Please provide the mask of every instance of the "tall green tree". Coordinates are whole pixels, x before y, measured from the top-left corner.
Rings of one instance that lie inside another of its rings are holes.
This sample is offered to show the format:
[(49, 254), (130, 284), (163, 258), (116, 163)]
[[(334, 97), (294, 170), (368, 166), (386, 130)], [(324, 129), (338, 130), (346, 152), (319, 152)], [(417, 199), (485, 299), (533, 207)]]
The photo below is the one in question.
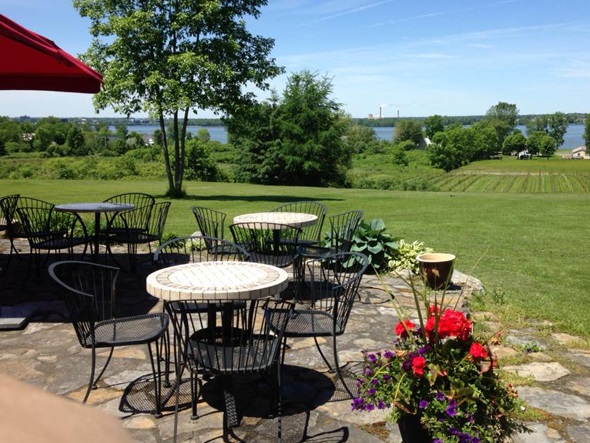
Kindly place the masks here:
[(416, 120), (401, 120), (395, 124), (394, 131), (394, 135), (393, 139), (395, 144), (397, 144), (409, 140), (414, 143), (416, 148), (422, 146), (424, 142), (424, 136), (422, 132), (422, 125), (420, 121)]
[(505, 138), (502, 148), (502, 153), (507, 155), (511, 155), (513, 153), (517, 153), (522, 151), (526, 149), (527, 143), (527, 139), (522, 132), (522, 131), (515, 129), (512, 134)]
[(433, 115), (426, 118), (423, 123), (424, 127), (424, 132), (426, 136), (431, 140), (437, 132), (442, 132), (445, 128), (443, 117), (439, 115)]
[(557, 112), (553, 114), (539, 116), (529, 121), (527, 125), (527, 131), (530, 135), (535, 132), (543, 132), (548, 135), (554, 140), (557, 147), (563, 145), (564, 141), (564, 136), (567, 131), (568, 122), (565, 114), (561, 112)]
[(542, 131), (535, 131), (529, 135), (527, 142), (527, 149), (530, 154), (544, 156), (549, 158), (554, 154), (557, 149), (556, 143), (553, 137)]
[(444, 132), (438, 132), (433, 138), (433, 143), (427, 147), (427, 152), (432, 166), (443, 169), (444, 171), (449, 172), (462, 166), (469, 162), (470, 151), (473, 145), (475, 132), (473, 130), (464, 128), (458, 123), (449, 126)]
[(498, 104), (490, 107), (486, 113), (483, 123), (490, 125), (494, 128), (497, 134), (498, 142), (499, 146), (502, 146), (505, 138), (514, 131), (517, 123), (519, 111), (515, 104), (511, 104), (504, 102), (499, 102)]
[(227, 125), (230, 136), (230, 141), (242, 154), (239, 169), (236, 173), (236, 180), (265, 184), (315, 186), (345, 186), (346, 172), (351, 166), (354, 147), (345, 142), (345, 135), (349, 120), (344, 115), (339, 104), (332, 97), (332, 84), (330, 79), (308, 71), (291, 74), (281, 98), (275, 93), (268, 102), (262, 103), (228, 120)]
[[(269, 56), (275, 40), (252, 34), (246, 27), (248, 20), (259, 18), (261, 8), (267, 4), (267, 0), (73, 0), (73, 4), (82, 16), (90, 19), (91, 46), (82, 58), (104, 75), (103, 89), (93, 97), (96, 110), (110, 106), (117, 112), (128, 116), (139, 111), (159, 120), (164, 161), (168, 183), (168, 196), (181, 196), (186, 154), (187, 125), (190, 111), (208, 109), (229, 115), (254, 101), (253, 87), (263, 90), (269, 89), (268, 80), (282, 73), (283, 69)], [(165, 118), (172, 118), (174, 128), (168, 137)]]
[(587, 114), (585, 118), (585, 128), (583, 137), (585, 142), (586, 147), (590, 147), (590, 114)]

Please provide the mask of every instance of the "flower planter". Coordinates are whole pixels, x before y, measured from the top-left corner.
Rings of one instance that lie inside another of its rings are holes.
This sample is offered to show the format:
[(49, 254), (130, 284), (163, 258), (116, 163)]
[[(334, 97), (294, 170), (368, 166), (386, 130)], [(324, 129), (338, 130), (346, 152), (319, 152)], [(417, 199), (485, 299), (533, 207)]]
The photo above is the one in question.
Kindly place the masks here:
[(397, 421), (402, 439), (402, 443), (432, 443), (432, 438), (428, 431), (423, 427), (420, 421), (420, 415), (405, 415)]
[(453, 270), (455, 256), (447, 253), (427, 253), (417, 256), (417, 260), (419, 264), (419, 269), (426, 285), (432, 289), (445, 289), (450, 282)]

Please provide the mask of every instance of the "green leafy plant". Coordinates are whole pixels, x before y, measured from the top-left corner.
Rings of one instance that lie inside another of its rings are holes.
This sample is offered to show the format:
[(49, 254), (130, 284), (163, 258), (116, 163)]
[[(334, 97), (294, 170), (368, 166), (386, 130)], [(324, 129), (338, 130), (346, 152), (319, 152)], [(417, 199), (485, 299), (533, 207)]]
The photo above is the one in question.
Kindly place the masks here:
[(386, 232), (385, 222), (381, 219), (377, 218), (369, 222), (362, 220), (354, 235), (351, 250), (363, 253), (367, 256), (372, 267), (376, 273), (385, 272), (389, 270), (389, 262), (397, 255), (399, 239)]
[(404, 239), (400, 239), (398, 243), (397, 251), (394, 257), (389, 261), (388, 266), (390, 270), (397, 272), (408, 270), (413, 274), (418, 274), (419, 270), (419, 265), (416, 257), (421, 254), (432, 252), (432, 249), (424, 246), (423, 242), (415, 241), (411, 243), (406, 242)]
[(473, 324), (464, 313), (444, 305), (445, 294), (432, 296), (430, 291), (418, 291), (410, 278), (418, 315), (418, 320), (411, 320), (404, 315), (401, 307), (394, 304), (401, 320), (394, 328), (393, 349), (380, 352), (364, 352), (363, 372), (357, 383), (358, 393), (352, 404), (353, 410), (368, 411), (391, 408), (390, 420), (400, 422), (410, 419), (417, 420), (427, 433), (433, 443), (492, 443), (505, 441), (515, 432), (528, 430), (515, 416), (521, 404), (515, 389), (501, 378), (496, 370), (497, 360), (493, 357), (487, 341), (475, 336), (473, 332)]

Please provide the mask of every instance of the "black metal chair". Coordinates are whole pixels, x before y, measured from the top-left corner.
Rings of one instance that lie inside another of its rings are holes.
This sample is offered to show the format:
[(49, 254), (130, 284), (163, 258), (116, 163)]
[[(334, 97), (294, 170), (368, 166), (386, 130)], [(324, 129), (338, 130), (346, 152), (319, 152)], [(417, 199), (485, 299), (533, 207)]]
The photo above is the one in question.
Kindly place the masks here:
[(163, 234), (168, 212), (171, 204), (170, 202), (161, 202), (155, 204), (136, 208), (130, 211), (120, 212), (116, 213), (110, 220), (105, 231), (104, 239), (107, 245), (107, 250), (109, 254), (118, 266), (121, 266), (120, 261), (116, 259), (113, 250), (113, 245), (119, 244), (123, 244), (127, 245), (127, 255), (129, 262), (129, 270), (136, 271), (137, 263), (138, 246), (142, 244), (147, 244), (151, 257), (152, 251), (151, 244), (154, 242), (160, 242)]
[[(190, 263), (209, 261), (249, 261), (249, 255), (244, 249), (228, 240), (202, 236), (185, 236), (171, 239), (160, 245), (154, 254), (154, 266), (159, 269), (172, 266)], [(183, 335), (190, 334), (189, 323), (186, 313), (207, 312), (208, 306), (207, 302), (187, 301), (182, 303), (182, 310), (179, 302), (172, 301), (167, 303), (167, 309), (171, 316), (177, 317), (179, 333)], [(196, 374), (191, 371), (192, 413), (193, 418), (196, 418)], [(245, 309), (245, 302), (236, 302), (233, 306), (237, 309)], [(178, 352), (181, 348), (180, 343), (176, 342)], [(177, 357), (177, 362), (181, 360)]]
[(19, 200), (16, 211), (20, 227), (28, 241), (31, 252), (27, 274), (34, 262), (38, 273), (40, 266), (40, 257), (43, 251), (47, 253), (45, 263), (49, 260), (50, 253), (54, 251), (58, 256), (59, 261), (61, 251), (66, 250), (68, 260), (74, 258), (75, 247), (82, 246), (79, 257), (83, 258), (88, 248), (89, 239), (86, 227), (79, 215), (72, 213), (63, 213), (55, 211), (52, 204), (39, 200), (27, 198)]
[(18, 194), (11, 195), (8, 195), (0, 198), (0, 216), (2, 217), (0, 220), (0, 231), (4, 231), (4, 235), (10, 242), (10, 247), (6, 264), (2, 268), (2, 272), (5, 274), (11, 262), (12, 254), (18, 254), (18, 251), (14, 245), (14, 239), (19, 237), (18, 230), (18, 225), (16, 222), (16, 209), (20, 195)]
[(337, 252), (349, 252), (352, 245), (354, 235), (364, 215), (363, 210), (352, 210), (336, 214), (328, 217), (330, 229), (325, 239), (315, 245), (299, 245), (297, 249), (297, 262), (294, 267), (296, 282), (300, 283), (305, 280), (305, 261), (309, 259), (314, 259), (325, 258)]
[(275, 223), (244, 222), (231, 224), (229, 227), (235, 243), (239, 245), (247, 251), (250, 255), (250, 260), (258, 263), (262, 263), (280, 267), (286, 267), (292, 264), (295, 260), (297, 252), (297, 244), (301, 229), (290, 225)]
[[(156, 202), (155, 198), (151, 195), (145, 193), (133, 192), (128, 193), (124, 193), (112, 196), (104, 200), (104, 202), (126, 204), (132, 204), (136, 208), (144, 208), (143, 212), (147, 212), (144, 217), (147, 221), (150, 215), (148, 208), (152, 207)], [(112, 234), (118, 231), (124, 232), (127, 228), (122, 219), (116, 217), (119, 214), (111, 214), (105, 213), (106, 221), (101, 224), (100, 233), (105, 236), (108, 228)]]
[[(271, 400), (271, 416), (278, 417), (278, 432), (280, 441), (281, 425), (280, 367), (282, 359), (280, 354), (283, 339), (282, 334), (293, 308), (293, 303), (270, 298), (249, 301), (247, 309), (235, 309), (234, 302), (228, 301), (212, 300), (207, 303), (208, 309), (204, 311), (194, 311), (192, 302), (177, 302), (182, 315), (190, 322), (191, 335), (187, 335), (178, 323), (174, 322), (176, 334), (181, 338), (184, 351), (182, 355), (186, 358), (185, 364), (189, 365), (194, 373), (201, 370), (215, 377), (222, 377), (225, 403), (223, 424), (225, 437), (229, 429), (239, 425), (240, 416), (236, 406), (233, 391), (233, 375), (260, 374), (265, 377), (270, 386), (270, 396), (262, 391), (260, 396)], [(268, 320), (271, 311), (273, 322), (272, 329)]]
[(227, 215), (226, 213), (209, 208), (200, 206), (193, 206), (191, 210), (195, 217), (197, 225), (202, 236), (222, 239), (225, 238), (225, 223)]
[(297, 201), (281, 205), (271, 210), (273, 212), (292, 212), (312, 214), (317, 216), (317, 221), (312, 225), (302, 227), (302, 231), (297, 243), (300, 245), (308, 245), (320, 243), (321, 239), (322, 229), (328, 208), (323, 203), (316, 201)]
[[(327, 365), (330, 371), (336, 371), (346, 390), (352, 398), (353, 394), (344, 379), (338, 356), (337, 337), (344, 333), (358, 290), (362, 277), (368, 265), (368, 258), (363, 254), (356, 252), (343, 252), (332, 254), (322, 258), (305, 261), (309, 283), (305, 285), (306, 293), (298, 293), (298, 303), (290, 318), (284, 333), (285, 341), (289, 338), (312, 337), (321, 356)], [(334, 366), (330, 364), (318, 341), (318, 337), (331, 337), (331, 344)], [(274, 326), (274, 311), (270, 318)]]
[[(161, 393), (160, 348), (157, 341), (166, 340), (169, 318), (166, 313), (153, 313), (128, 317), (116, 317), (116, 282), (120, 268), (90, 262), (72, 261), (62, 261), (51, 264), (48, 271), (51, 277), (63, 290), (63, 298), (81, 346), (92, 351), (90, 380), (83, 402), (87, 401), (92, 388), (94, 388), (104, 373), (111, 359), (115, 347), (134, 345), (147, 345), (151, 364), (154, 383), (155, 416), (161, 416)], [(97, 350), (101, 348), (110, 348), (110, 353), (99, 375), (95, 378)], [(152, 348), (153, 344), (156, 351), (155, 363)]]

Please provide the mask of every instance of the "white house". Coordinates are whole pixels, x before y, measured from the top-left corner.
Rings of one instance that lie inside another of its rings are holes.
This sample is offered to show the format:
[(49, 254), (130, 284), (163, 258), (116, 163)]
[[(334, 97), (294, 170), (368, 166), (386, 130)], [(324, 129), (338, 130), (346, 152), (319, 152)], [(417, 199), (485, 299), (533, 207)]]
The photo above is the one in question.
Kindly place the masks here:
[(588, 155), (587, 151), (586, 146), (578, 146), (572, 150), (572, 159), (590, 159), (590, 155)]

